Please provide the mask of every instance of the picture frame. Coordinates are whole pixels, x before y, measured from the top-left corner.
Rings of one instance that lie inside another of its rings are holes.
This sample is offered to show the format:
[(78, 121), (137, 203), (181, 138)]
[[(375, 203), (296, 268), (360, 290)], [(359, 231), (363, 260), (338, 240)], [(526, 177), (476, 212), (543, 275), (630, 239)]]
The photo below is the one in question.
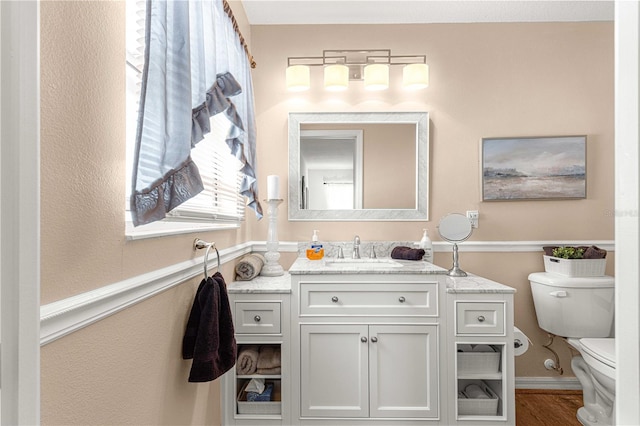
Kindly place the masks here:
[(482, 201), (552, 200), (569, 199), (586, 199), (586, 135), (573, 136), (511, 137), (483, 138), (481, 142), (481, 185)]

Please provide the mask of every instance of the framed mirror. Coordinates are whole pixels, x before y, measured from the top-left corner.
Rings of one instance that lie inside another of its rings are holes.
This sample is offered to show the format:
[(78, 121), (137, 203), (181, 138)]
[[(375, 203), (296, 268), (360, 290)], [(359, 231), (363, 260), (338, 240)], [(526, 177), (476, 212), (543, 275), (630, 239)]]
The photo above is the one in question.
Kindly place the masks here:
[(408, 220), (423, 221), (428, 220), (428, 183), (429, 171), (428, 112), (357, 112), (353, 113), (289, 113), (289, 220), (328, 221), (381, 221)]

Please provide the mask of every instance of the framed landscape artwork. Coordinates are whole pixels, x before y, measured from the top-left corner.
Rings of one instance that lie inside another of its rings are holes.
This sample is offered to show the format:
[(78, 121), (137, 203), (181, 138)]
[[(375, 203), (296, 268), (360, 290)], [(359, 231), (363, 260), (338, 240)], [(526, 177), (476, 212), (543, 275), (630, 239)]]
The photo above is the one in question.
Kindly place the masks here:
[(482, 188), (482, 201), (574, 199), (586, 198), (586, 136), (562, 136), (560, 137), (527, 137), (483, 138), (481, 146)]

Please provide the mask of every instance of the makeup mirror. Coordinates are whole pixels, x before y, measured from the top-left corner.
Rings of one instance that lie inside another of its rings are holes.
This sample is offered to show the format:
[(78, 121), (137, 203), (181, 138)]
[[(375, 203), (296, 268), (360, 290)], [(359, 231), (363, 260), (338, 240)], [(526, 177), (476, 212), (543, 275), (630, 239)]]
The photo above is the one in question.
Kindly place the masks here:
[(453, 243), (453, 266), (448, 272), (448, 276), (464, 277), (468, 274), (461, 269), (460, 270), (458, 258), (458, 248), (457, 244), (466, 240), (472, 235), (472, 225), (470, 221), (465, 215), (457, 213), (453, 213), (447, 215), (441, 219), (437, 228), (440, 236), (447, 242)]

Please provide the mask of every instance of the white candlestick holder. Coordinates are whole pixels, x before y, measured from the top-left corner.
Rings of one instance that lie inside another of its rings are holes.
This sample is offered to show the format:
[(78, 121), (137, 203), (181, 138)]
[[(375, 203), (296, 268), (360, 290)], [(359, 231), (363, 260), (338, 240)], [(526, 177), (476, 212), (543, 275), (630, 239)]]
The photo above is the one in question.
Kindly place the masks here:
[(281, 199), (267, 199), (268, 208), (267, 213), (269, 221), (268, 224), (268, 233), (266, 245), (267, 251), (265, 255), (266, 262), (261, 271), (260, 275), (265, 276), (280, 276), (284, 274), (284, 269), (279, 263), (280, 254), (278, 251), (279, 244), (277, 232), (277, 228), (278, 206), (284, 201)]

